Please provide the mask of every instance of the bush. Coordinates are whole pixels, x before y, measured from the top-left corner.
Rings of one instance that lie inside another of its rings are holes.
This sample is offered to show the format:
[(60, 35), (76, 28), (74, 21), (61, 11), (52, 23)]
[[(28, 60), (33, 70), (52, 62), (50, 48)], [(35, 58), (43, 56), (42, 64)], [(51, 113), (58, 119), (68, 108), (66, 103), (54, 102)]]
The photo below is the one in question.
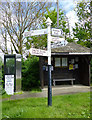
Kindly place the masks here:
[(35, 56), (31, 56), (33, 57), (27, 59), (26, 61), (22, 60), (22, 90), (27, 90), (25, 91), (29, 90), (32, 90), (32, 88), (35, 88), (40, 86), (39, 71), (39, 58)]
[(92, 58), (91, 60), (91, 85), (92, 83)]
[(2, 77), (3, 79), (2, 71), (2, 67), (3, 63), (2, 65), (2, 60), (0, 56), (0, 95), (5, 93), (5, 90), (3, 88), (3, 82)]

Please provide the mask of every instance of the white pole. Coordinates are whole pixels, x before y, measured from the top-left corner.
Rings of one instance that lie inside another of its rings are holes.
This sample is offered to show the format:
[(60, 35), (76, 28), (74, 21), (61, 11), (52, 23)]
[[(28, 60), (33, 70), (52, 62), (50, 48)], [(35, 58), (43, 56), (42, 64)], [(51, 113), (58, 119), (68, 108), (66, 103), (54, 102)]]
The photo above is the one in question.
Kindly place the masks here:
[(50, 26), (48, 26), (48, 34), (47, 38), (48, 40), (47, 44), (48, 56), (48, 65), (51, 65), (51, 39), (50, 30)]
[(51, 36), (50, 32), (51, 28), (51, 24), (52, 22), (48, 16), (48, 18), (46, 22), (48, 27), (47, 30), (48, 30), (47, 39), (47, 44), (48, 56), (48, 65), (51, 65)]

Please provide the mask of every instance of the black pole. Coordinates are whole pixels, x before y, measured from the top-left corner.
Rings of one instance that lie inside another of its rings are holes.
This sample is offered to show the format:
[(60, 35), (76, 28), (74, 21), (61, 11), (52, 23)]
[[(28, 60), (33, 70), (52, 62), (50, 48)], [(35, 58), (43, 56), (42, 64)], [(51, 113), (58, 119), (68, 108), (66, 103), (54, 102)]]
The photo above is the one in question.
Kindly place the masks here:
[(51, 65), (48, 65), (48, 106), (52, 106), (52, 86), (51, 73)]

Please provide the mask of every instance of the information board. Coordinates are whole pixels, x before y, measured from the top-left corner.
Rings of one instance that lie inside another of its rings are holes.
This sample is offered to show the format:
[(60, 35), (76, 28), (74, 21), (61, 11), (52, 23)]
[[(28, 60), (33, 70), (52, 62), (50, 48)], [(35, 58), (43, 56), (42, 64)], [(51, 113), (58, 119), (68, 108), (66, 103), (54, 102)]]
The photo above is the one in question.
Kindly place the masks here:
[(5, 90), (8, 95), (13, 95), (14, 93), (14, 75), (5, 75)]

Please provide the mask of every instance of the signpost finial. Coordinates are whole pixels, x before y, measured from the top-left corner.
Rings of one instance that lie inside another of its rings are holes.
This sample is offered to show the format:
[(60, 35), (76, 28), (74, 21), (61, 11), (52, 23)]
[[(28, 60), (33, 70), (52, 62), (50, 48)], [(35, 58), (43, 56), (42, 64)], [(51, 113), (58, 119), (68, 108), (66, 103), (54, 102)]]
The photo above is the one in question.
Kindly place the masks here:
[(50, 26), (52, 22), (50, 18), (48, 17), (46, 21), (47, 26)]

